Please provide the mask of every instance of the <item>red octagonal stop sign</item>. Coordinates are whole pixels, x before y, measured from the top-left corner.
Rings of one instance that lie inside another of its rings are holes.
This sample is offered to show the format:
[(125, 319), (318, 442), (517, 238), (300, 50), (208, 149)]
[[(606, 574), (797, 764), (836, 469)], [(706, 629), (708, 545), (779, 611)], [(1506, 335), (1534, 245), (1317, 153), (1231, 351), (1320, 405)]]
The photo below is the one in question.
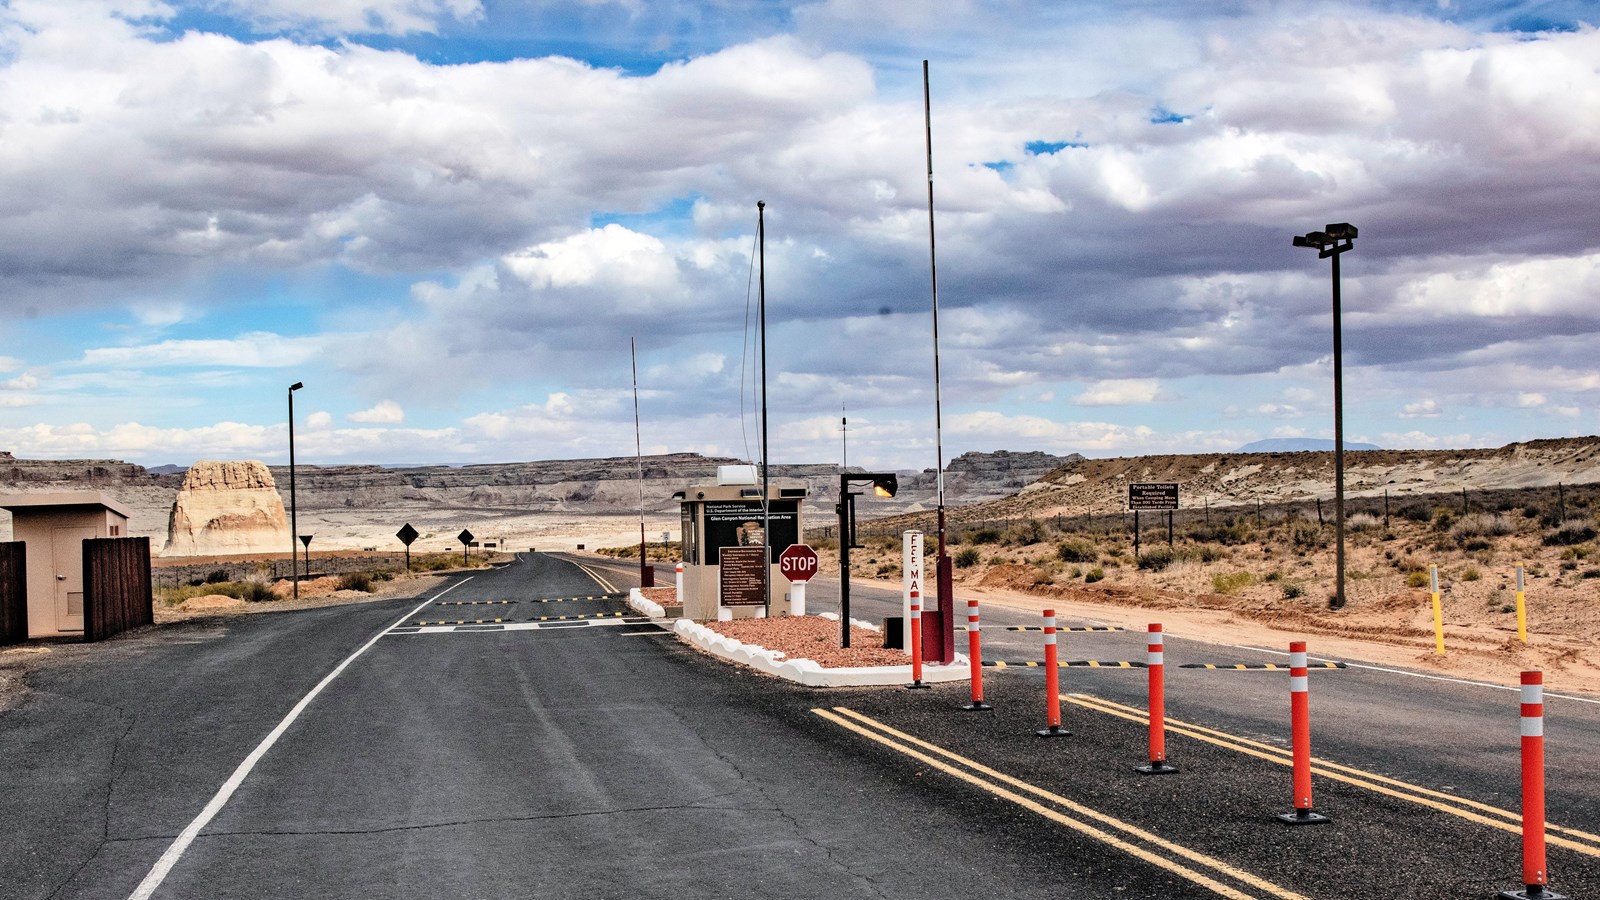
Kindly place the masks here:
[(779, 555), (780, 572), (791, 582), (806, 583), (819, 571), (819, 560), (815, 551), (806, 544), (792, 544)]

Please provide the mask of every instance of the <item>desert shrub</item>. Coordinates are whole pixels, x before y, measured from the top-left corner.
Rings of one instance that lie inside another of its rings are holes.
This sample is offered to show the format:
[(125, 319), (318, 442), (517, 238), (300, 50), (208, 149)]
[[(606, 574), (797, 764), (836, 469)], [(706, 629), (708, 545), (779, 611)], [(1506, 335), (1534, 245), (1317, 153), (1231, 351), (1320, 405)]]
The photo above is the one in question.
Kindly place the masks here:
[(1411, 571), (1406, 577), (1406, 586), (1412, 588), (1424, 588), (1429, 586), (1431, 582), (1431, 577), (1428, 571)]
[(834, 538), (813, 538), (808, 535), (805, 542), (815, 550), (820, 551), (824, 550), (835, 551), (838, 549), (838, 541)]
[(1185, 553), (1185, 557), (1204, 563), (1214, 562), (1223, 558), (1227, 555), (1226, 551), (1218, 545), (1209, 543), (1202, 543), (1192, 547)]
[(1175, 553), (1170, 548), (1158, 547), (1141, 555), (1137, 563), (1137, 567), (1142, 570), (1157, 572), (1167, 569), (1177, 558)]
[(1217, 543), (1230, 546), (1246, 543), (1254, 539), (1255, 535), (1253, 524), (1248, 520), (1238, 517), (1231, 517), (1226, 522), (1215, 525), (1204, 525), (1190, 528), (1187, 534), (1190, 539), (1199, 542)]
[(1405, 520), (1419, 523), (1428, 521), (1433, 518), (1432, 508), (1424, 504), (1418, 503), (1408, 503), (1402, 505), (1394, 511), (1394, 515)]
[(209, 584), (219, 584), (230, 580), (229, 573), (225, 570), (219, 569), (211, 572), (204, 578), (204, 583)]
[(1071, 539), (1063, 541), (1057, 546), (1056, 555), (1062, 562), (1079, 563), (1087, 563), (1094, 562), (1099, 557), (1099, 547), (1092, 542), (1082, 539)]
[(1347, 529), (1358, 532), (1366, 531), (1378, 526), (1381, 521), (1378, 516), (1371, 513), (1359, 512), (1347, 516), (1346, 521)]
[(1591, 547), (1583, 545), (1575, 545), (1563, 550), (1560, 557), (1562, 560), (1579, 559), (1585, 559), (1593, 552)]
[(954, 564), (959, 568), (969, 568), (979, 563), (981, 556), (980, 551), (975, 547), (968, 546), (963, 548), (956, 553), (954, 557)]
[(887, 576), (899, 574), (900, 568), (897, 564), (888, 564), (880, 565), (876, 571), (876, 576)]
[(1430, 527), (1434, 532), (1449, 533), (1454, 526), (1455, 520), (1455, 514), (1451, 510), (1445, 509), (1438, 509), (1435, 513)]
[(988, 561), (989, 564), (996, 566), (1008, 564), (1011, 560), (1004, 555), (998, 553), (991, 556)]
[(1047, 586), (1053, 584), (1054, 578), (1051, 572), (1044, 570), (1037, 570), (1033, 580), (1033, 586)]
[(1450, 529), (1451, 536), (1463, 541), (1472, 538), (1478, 538), (1504, 536), (1512, 532), (1512, 525), (1506, 518), (1498, 514), (1474, 513), (1463, 517), (1454, 523)]
[(967, 541), (972, 544), (977, 545), (990, 544), (999, 542), (1001, 538), (1001, 534), (998, 530), (991, 528), (981, 528), (970, 533), (967, 537)]
[(1594, 539), (1597, 533), (1593, 523), (1582, 519), (1570, 519), (1546, 532), (1541, 541), (1547, 546), (1566, 546), (1578, 544)]
[(1212, 588), (1215, 593), (1222, 594), (1232, 594), (1254, 583), (1256, 577), (1249, 571), (1238, 571), (1230, 573), (1215, 573), (1212, 578)]
[(1084, 579), (1085, 583), (1093, 583), (1101, 581), (1105, 578), (1105, 572), (1101, 567), (1097, 566), (1088, 570), (1084, 575)]
[(1281, 594), (1284, 599), (1296, 599), (1304, 595), (1304, 587), (1298, 583), (1290, 582), (1284, 582), (1281, 588)]
[(1005, 531), (1001, 538), (1002, 542), (1009, 546), (1025, 546), (1043, 542), (1046, 538), (1045, 526), (1038, 520), (1029, 519), (1012, 526)]
[(1600, 568), (1591, 568), (1583, 571), (1579, 576), (1583, 579), (1600, 578)]
[(350, 590), (366, 592), (373, 592), (372, 580), (369, 574), (365, 572), (350, 572), (340, 576), (337, 585), (338, 590)]
[(1463, 581), (1477, 581), (1481, 579), (1481, 574), (1479, 570), (1475, 568), (1469, 568), (1463, 572), (1462, 577), (1461, 575)]
[(1322, 527), (1309, 523), (1298, 523), (1293, 526), (1290, 537), (1293, 545), (1297, 550), (1310, 550), (1326, 546), (1327, 541)]

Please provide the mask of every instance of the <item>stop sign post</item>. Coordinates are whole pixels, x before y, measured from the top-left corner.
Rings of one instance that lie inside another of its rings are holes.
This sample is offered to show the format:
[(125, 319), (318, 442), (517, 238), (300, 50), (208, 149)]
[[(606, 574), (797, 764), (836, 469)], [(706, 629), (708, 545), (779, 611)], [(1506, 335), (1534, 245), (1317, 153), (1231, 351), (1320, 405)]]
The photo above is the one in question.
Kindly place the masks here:
[(805, 614), (805, 585), (819, 570), (819, 560), (815, 551), (806, 544), (792, 544), (779, 555), (779, 570), (792, 584), (790, 607), (790, 614), (798, 616)]

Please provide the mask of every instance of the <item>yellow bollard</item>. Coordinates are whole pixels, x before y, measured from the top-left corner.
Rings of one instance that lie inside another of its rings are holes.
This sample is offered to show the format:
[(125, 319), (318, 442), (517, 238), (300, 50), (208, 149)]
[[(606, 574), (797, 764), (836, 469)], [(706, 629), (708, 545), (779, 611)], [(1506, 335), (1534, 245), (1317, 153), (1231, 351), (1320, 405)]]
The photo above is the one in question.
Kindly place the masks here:
[(1436, 655), (1445, 656), (1445, 647), (1443, 630), (1441, 596), (1438, 584), (1437, 565), (1430, 565), (1430, 575), (1432, 606), (1436, 641)]
[(1518, 633), (1519, 639), (1524, 643), (1528, 643), (1526, 616), (1526, 610), (1524, 588), (1524, 565), (1518, 564), (1516, 574), (1517, 586), (1515, 596)]

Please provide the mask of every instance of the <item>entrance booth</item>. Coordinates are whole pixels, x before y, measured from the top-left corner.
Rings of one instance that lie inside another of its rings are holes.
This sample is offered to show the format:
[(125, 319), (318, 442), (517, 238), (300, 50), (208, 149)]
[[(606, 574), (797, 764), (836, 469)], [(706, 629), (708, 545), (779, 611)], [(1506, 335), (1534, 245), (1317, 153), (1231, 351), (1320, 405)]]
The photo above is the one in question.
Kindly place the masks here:
[(29, 637), (82, 636), (85, 628), (84, 589), (84, 540), (128, 537), (129, 510), (100, 492), (74, 492), (70, 493), (0, 496), (0, 508), (11, 512), (13, 539), (26, 544), (25, 569), (27, 576), (27, 629)]
[[(803, 484), (771, 485), (767, 498), (767, 519), (770, 523), (770, 540), (763, 528), (762, 492), (753, 466), (719, 466), (717, 484), (691, 488), (673, 495), (680, 501), (683, 574), (683, 617), (698, 621), (788, 614), (790, 610), (790, 583), (779, 569), (779, 556), (788, 546), (802, 542), (801, 506), (808, 490)], [(760, 588), (761, 549), (765, 549), (770, 591), (770, 609), (763, 601)]]

